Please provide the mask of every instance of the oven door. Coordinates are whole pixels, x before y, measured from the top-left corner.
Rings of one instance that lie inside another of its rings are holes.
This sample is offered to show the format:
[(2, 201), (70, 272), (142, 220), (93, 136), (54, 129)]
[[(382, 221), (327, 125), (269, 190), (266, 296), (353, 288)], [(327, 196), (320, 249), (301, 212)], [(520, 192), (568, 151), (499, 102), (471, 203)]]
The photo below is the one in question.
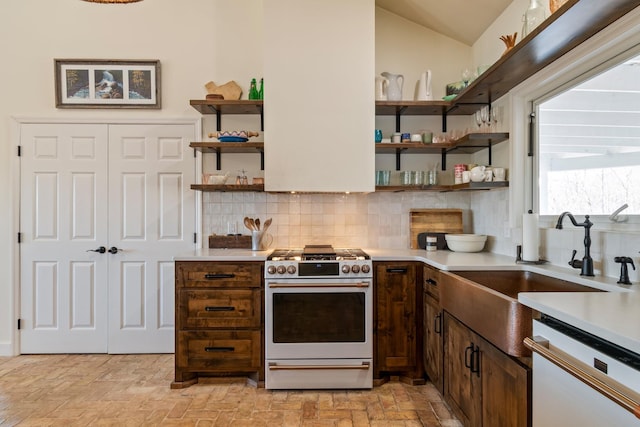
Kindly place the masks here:
[(371, 359), (373, 351), (372, 341), (373, 293), (371, 279), (293, 279), (289, 280), (266, 280), (265, 323), (266, 359), (337, 359), (362, 358)]

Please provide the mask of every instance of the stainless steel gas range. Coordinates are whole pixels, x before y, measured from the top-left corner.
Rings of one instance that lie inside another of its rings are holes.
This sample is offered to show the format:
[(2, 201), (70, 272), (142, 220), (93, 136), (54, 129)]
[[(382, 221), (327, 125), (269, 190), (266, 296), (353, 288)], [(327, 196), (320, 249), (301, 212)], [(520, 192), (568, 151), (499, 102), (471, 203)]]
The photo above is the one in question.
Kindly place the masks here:
[(268, 256), (265, 267), (265, 325), (266, 359), (265, 388), (270, 389), (322, 389), (371, 388), (373, 377), (372, 355), (373, 311), (372, 264), (370, 257), (360, 249), (335, 249), (328, 245), (314, 245), (299, 249), (277, 249)]

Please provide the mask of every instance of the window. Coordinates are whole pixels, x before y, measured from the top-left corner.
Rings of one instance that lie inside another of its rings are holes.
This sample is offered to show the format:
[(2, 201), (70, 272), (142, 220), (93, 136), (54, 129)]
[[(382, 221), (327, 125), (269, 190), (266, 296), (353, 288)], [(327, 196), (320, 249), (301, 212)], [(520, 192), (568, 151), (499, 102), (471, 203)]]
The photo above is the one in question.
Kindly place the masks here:
[(575, 214), (603, 215), (608, 216), (625, 204), (629, 206), (619, 215), (640, 215), (640, 56), (625, 60), (601, 73), (537, 103), (538, 167), (539, 211), (541, 215), (557, 215), (564, 211), (569, 211)]

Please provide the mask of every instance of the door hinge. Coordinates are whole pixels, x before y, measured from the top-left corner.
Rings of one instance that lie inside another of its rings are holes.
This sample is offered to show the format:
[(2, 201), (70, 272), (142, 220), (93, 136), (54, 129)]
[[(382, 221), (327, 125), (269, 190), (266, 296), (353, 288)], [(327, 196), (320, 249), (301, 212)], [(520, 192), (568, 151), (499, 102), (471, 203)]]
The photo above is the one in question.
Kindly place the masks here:
[(17, 242), (20, 243), (21, 243), (22, 239), (22, 233), (20, 232), (18, 232), (17, 237)]
[(17, 329), (20, 330), (21, 328), (21, 320), (19, 317), (17, 320)]
[(21, 146), (19, 146), (21, 145), (17, 146), (17, 153), (18, 157), (21, 157)]
[(197, 233), (194, 233), (193, 238), (193, 242), (194, 244), (197, 243)]

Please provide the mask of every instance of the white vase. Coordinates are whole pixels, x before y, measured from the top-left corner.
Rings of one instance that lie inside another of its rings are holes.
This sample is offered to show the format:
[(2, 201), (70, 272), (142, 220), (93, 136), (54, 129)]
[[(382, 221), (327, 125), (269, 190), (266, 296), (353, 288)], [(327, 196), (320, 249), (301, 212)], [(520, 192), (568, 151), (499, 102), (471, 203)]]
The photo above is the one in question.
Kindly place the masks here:
[(539, 25), (547, 18), (546, 10), (541, 1), (542, 0), (531, 0), (528, 8), (523, 16), (522, 39), (523, 39), (532, 32)]

